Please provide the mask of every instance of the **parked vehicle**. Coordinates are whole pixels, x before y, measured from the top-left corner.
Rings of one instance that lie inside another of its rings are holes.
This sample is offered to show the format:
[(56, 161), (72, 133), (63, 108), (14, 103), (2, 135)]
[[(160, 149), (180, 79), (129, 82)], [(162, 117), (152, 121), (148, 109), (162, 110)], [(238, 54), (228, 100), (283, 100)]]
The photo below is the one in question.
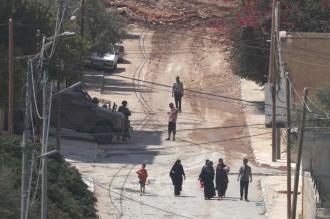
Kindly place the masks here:
[(111, 69), (116, 69), (119, 57), (118, 53), (115, 51), (104, 54), (103, 56), (95, 52), (92, 53), (90, 57), (90, 63), (92, 67), (97, 67)]
[(92, 99), (89, 94), (85, 90), (79, 89), (69, 89), (65, 91), (58, 95), (54, 96), (53, 103), (53, 107), (51, 119), (51, 126), (55, 126), (57, 107), (59, 103), (60, 124), (61, 128), (73, 129), (79, 132), (91, 133), (94, 137), (94, 140), (99, 144), (107, 144), (111, 142), (114, 135), (120, 136), (124, 136), (125, 126), (125, 118), (123, 114), (118, 112), (112, 112), (110, 109), (101, 107), (98, 106), (98, 100), (95, 98)]

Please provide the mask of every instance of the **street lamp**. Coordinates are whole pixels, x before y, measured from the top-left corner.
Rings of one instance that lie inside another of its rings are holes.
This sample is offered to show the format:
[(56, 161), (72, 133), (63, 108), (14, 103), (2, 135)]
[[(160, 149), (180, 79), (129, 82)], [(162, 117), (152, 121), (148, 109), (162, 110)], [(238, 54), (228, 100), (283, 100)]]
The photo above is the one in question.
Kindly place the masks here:
[(75, 35), (75, 32), (63, 32), (63, 33), (55, 35), (51, 37), (46, 38), (46, 40), (53, 40), (58, 37), (66, 37)]
[[(48, 98), (47, 92), (48, 90), (48, 79), (47, 74), (45, 69), (43, 72), (43, 116), (42, 121), (43, 119), (42, 144), (41, 156), (42, 162), (42, 166), (41, 170), (42, 174), (41, 197), (41, 218), (44, 219), (48, 218), (47, 207), (47, 192), (48, 188), (47, 177), (47, 156), (54, 154), (58, 152), (57, 150), (47, 151), (48, 142), (49, 124), (51, 108), (51, 98)], [(42, 69), (42, 64), (44, 60), (44, 53), (48, 48), (52, 48), (52, 52), (48, 58), (52, 58), (51, 57), (55, 48), (55, 42), (56, 38), (61, 37), (68, 37), (76, 34), (73, 32), (62, 32), (64, 33), (56, 34), (51, 37), (46, 38), (44, 35), (42, 43), (42, 48), (40, 53), (41, 67)], [(46, 40), (50, 42), (45, 43)], [(52, 87), (50, 90), (52, 91)]]

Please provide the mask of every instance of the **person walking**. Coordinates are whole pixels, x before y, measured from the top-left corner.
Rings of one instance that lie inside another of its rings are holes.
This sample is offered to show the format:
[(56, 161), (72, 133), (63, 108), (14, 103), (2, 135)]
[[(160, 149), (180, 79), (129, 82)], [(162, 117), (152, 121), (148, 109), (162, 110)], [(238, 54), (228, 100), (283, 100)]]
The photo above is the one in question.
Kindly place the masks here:
[(202, 180), (202, 176), (204, 173), (206, 167), (207, 169), (207, 165), (209, 161), (209, 159), (206, 159), (205, 164), (204, 166), (203, 166), (198, 179), (200, 181), (200, 185), (202, 189), (204, 186), (204, 182)]
[(170, 140), (171, 138), (171, 134), (173, 134), (172, 142), (173, 141), (175, 141), (176, 130), (176, 126), (177, 116), (178, 112), (176, 108), (175, 108), (173, 103), (170, 103), (169, 106), (171, 111), (169, 112), (168, 113), (169, 117), (168, 128), (168, 138), (165, 140)]
[(181, 163), (181, 160), (178, 159), (174, 164), (171, 169), (169, 174), (171, 179), (174, 186), (174, 194), (175, 196), (179, 196), (182, 190), (183, 178), (185, 181), (185, 173), (183, 167)]
[(218, 200), (222, 200), (224, 199), (228, 184), (229, 181), (228, 178), (229, 167), (228, 166), (224, 164), (223, 159), (221, 159), (220, 157), (219, 162), (216, 168), (216, 178), (215, 183), (216, 181), (216, 187), (218, 194)]
[(174, 96), (176, 108), (179, 109), (179, 112), (182, 112), (182, 107), (181, 109), (182, 102), (182, 98), (184, 94), (184, 91), (183, 84), (180, 80), (179, 76), (176, 77), (176, 81), (173, 85), (172, 90), (172, 97)]
[(203, 168), (202, 172), (200, 176), (202, 183), (203, 181), (204, 187), (204, 194), (205, 200), (209, 200), (215, 195), (214, 184), (214, 173), (213, 162), (211, 161), (209, 161), (206, 168)]
[(130, 125), (129, 116), (131, 116), (131, 113), (127, 106), (127, 101), (125, 100), (123, 101), (122, 102), (122, 107), (121, 105), (118, 109), (118, 112), (122, 112), (120, 113), (124, 114), (125, 118), (124, 123), (124, 128), (123, 139), (121, 140), (125, 141), (126, 139), (126, 137), (130, 137), (129, 130)]
[(248, 164), (248, 159), (244, 158), (246, 159), (243, 159), (243, 166), (240, 167), (238, 176), (237, 180), (240, 181), (240, 200), (243, 200), (243, 194), (244, 196), (245, 201), (249, 201), (248, 198), (248, 192), (249, 182), (252, 182), (252, 173), (251, 168)]
[(142, 165), (141, 169), (136, 172), (138, 175), (139, 182), (140, 186), (140, 196), (145, 195), (145, 187), (148, 176), (148, 174), (146, 168), (146, 164), (142, 164)]

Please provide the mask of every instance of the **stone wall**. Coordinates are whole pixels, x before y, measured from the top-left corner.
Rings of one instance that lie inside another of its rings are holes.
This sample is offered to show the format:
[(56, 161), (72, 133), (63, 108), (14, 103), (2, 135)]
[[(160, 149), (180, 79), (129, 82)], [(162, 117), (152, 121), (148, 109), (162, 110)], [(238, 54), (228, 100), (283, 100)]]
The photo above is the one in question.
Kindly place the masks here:
[(305, 171), (303, 172), (302, 183), (302, 188), (303, 208), (302, 212), (303, 214), (303, 218), (306, 219), (330, 219), (330, 209), (328, 208), (323, 208), (320, 202), (320, 198), (319, 193), (316, 187), (315, 181), (312, 178), (310, 173)]
[[(330, 39), (330, 33), (288, 33), (286, 37), (282, 38), (282, 50), (283, 60), (286, 65), (288, 71), (289, 71), (292, 82), (299, 96), (298, 98), (294, 91), (292, 95), (295, 102), (300, 102), (304, 87), (316, 88), (325, 83), (329, 83), (330, 79), (329, 69), (330, 67), (329, 61)], [(310, 89), (310, 93), (313, 94), (313, 89)]]
[(306, 131), (304, 135), (303, 151), (302, 156), (302, 169), (306, 171), (310, 171), (311, 172), (316, 183), (320, 191), (320, 194), (330, 194), (330, 173), (329, 169), (330, 165), (330, 132), (318, 132)]

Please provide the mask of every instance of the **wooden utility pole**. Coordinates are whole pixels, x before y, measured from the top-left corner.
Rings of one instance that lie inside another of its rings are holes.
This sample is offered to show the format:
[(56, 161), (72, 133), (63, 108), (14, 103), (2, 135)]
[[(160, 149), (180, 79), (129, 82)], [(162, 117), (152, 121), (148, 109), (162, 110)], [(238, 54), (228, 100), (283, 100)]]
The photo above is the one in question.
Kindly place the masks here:
[[(276, 43), (275, 47), (275, 51), (277, 46), (277, 60), (278, 68), (276, 72), (274, 67), (275, 88), (277, 87), (277, 82), (280, 83), (285, 74), (282, 61), (281, 50), (281, 40), (279, 35), (280, 33), (279, 29), (280, 21), (280, 17), (279, 12), (280, 4), (281, 3), (277, 2), (275, 8), (275, 19), (274, 23), (275, 43)], [(275, 146), (277, 148), (275, 149), (276, 153), (276, 159), (281, 159), (281, 129), (276, 127), (276, 132), (275, 136), (276, 140)], [(279, 89), (275, 89), (275, 96), (276, 98), (277, 96), (276, 94), (279, 92), (280, 86)], [(276, 114), (275, 113), (275, 117), (276, 118)], [(273, 62), (276, 63), (276, 61)], [(275, 118), (275, 122), (276, 122), (276, 120)], [(279, 72), (278, 74), (276, 73)]]
[(272, 94), (272, 161), (275, 162), (276, 160), (276, 88), (275, 67), (275, 18), (275, 14), (276, 0), (272, 0), (272, 16), (271, 37), (270, 53), (269, 64), (269, 83), (271, 84)]
[(293, 195), (292, 210), (292, 219), (295, 219), (296, 217), (297, 200), (299, 181), (299, 176), (300, 168), (302, 153), (303, 142), (304, 134), (304, 127), (306, 112), (307, 105), (308, 89), (306, 88), (304, 88), (304, 99), (302, 112), (301, 117), (300, 129), (298, 140), (298, 152), (296, 166), (295, 170), (294, 187)]
[(290, 102), (291, 97), (289, 76), (287, 73), (286, 78), (286, 96), (287, 120), (287, 218), (290, 219), (291, 219), (291, 100)]
[(79, 34), (82, 36), (84, 36), (84, 28), (85, 18), (84, 20), (85, 14), (85, 0), (81, 0), (81, 20), (80, 29), (81, 33)]
[(13, 20), (11, 19), (9, 19), (9, 32), (8, 55), (8, 131), (9, 135), (12, 135), (13, 133)]

